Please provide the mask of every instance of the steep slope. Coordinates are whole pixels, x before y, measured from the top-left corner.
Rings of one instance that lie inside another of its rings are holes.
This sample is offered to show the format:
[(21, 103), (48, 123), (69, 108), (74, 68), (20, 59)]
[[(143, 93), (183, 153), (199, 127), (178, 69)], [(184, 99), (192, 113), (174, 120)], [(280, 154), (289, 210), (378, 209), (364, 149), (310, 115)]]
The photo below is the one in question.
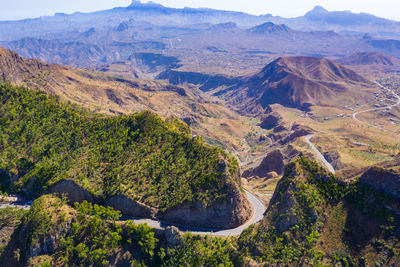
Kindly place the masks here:
[[(184, 225), (221, 228), (230, 228), (241, 224), (247, 220), (251, 213), (248, 202), (239, 189), (240, 184), (238, 163), (221, 150), (204, 144), (201, 138), (193, 138), (187, 125), (176, 119), (163, 120), (158, 116), (150, 112), (137, 113), (129, 116), (111, 116), (95, 115), (61, 103), (54, 98), (39, 92), (4, 84), (0, 88), (1, 115), (0, 148), (1, 191), (10, 191), (22, 193), (31, 199), (47, 192), (67, 193), (73, 201), (96, 201), (110, 205), (124, 211), (126, 215), (145, 217), (162, 217), (169, 221)], [(190, 215), (197, 212), (198, 216), (202, 215), (202, 220), (192, 221)], [(174, 216), (179, 213), (180, 217)]]
[[(140, 111), (151, 110), (164, 117), (177, 117), (187, 122), (193, 128), (193, 134), (205, 136), (207, 143), (219, 144), (225, 148), (241, 150), (241, 140), (247, 133), (249, 127), (239, 127), (239, 125), (246, 125), (246, 119), (205, 95), (199, 90), (183, 88), (160, 81), (153, 81), (138, 79), (130, 79), (119, 75), (115, 75), (45, 63), (34, 59), (25, 59), (10, 50), (0, 48), (0, 77), (13, 83), (46, 92), (59, 97), (64, 102), (74, 103), (89, 109), (94, 113), (115, 114), (129, 114)], [(111, 72), (123, 74), (124, 69), (110, 66)], [(228, 123), (231, 127), (226, 131), (220, 127), (222, 123)], [(130, 68), (130, 65), (125, 65), (125, 68)]]
[(383, 180), (380, 176), (386, 171), (382, 171), (373, 179), (379, 179), (378, 186), (372, 184), (362, 177), (357, 181), (347, 184), (328, 173), (316, 163), (304, 158), (300, 158), (287, 165), (284, 176), (278, 185), (264, 219), (260, 224), (242, 234), (239, 240), (239, 245), (243, 251), (249, 251), (257, 261), (270, 265), (301, 266), (329, 265), (340, 266), (367, 266), (375, 264), (382, 266), (396, 266), (400, 260), (399, 255), (400, 250), (399, 241), (400, 237), (399, 194), (389, 190), (382, 190), (382, 184), (389, 185), (395, 183), (398, 190), (399, 182), (399, 173), (395, 178)]
[(237, 107), (241, 112), (248, 113), (257, 113), (261, 112), (270, 104), (278, 103), (284, 106), (308, 110), (312, 105), (329, 106), (342, 105), (348, 103), (352, 103), (361, 99), (371, 91), (372, 85), (370, 81), (351, 70), (329, 60), (320, 58), (310, 57), (281, 57), (269, 64), (259, 73), (244, 80), (239, 84), (220, 93), (233, 105)]

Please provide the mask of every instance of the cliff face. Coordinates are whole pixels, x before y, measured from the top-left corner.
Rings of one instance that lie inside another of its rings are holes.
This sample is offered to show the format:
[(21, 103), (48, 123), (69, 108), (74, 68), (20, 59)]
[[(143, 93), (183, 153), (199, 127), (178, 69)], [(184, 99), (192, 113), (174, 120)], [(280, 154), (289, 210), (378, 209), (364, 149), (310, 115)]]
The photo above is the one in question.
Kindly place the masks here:
[[(122, 215), (137, 218), (150, 218), (189, 227), (209, 228), (214, 229), (227, 229), (236, 227), (242, 225), (252, 216), (253, 208), (243, 193), (239, 190), (240, 180), (239, 169), (237, 169), (234, 178), (237, 184), (228, 184), (226, 188), (226, 196), (221, 201), (208, 205), (199, 201), (192, 203), (183, 204), (166, 211), (160, 211), (160, 209), (138, 202), (124, 195), (111, 196), (104, 200), (95, 197), (89, 192), (73, 181), (69, 180), (63, 180), (50, 187), (46, 192), (53, 193), (59, 196), (66, 196), (71, 204), (86, 201), (100, 204), (111, 207), (117, 210), (121, 211)], [(229, 175), (228, 164), (221, 159), (219, 170), (227, 176)], [(43, 251), (43, 245), (45, 249), (51, 248), (53, 241), (43, 241), (39, 248), (33, 250)]]
[(243, 173), (243, 177), (249, 177), (253, 176), (264, 177), (270, 172), (275, 172), (279, 175), (283, 174), (284, 168), (284, 158), (280, 150), (276, 150), (271, 152), (264, 158), (259, 166), (253, 169), (247, 170)]
[(360, 177), (360, 181), (375, 188), (380, 191), (390, 194), (400, 198), (400, 173), (390, 169), (389, 170), (381, 168), (376, 167), (368, 170)]
[(234, 188), (224, 202), (214, 204), (206, 208), (202, 203), (198, 202), (193, 204), (187, 204), (175, 209), (169, 210), (161, 215), (161, 219), (171, 223), (175, 223), (180, 225), (204, 228), (221, 229), (225, 229), (234, 228), (243, 224), (248, 220), (249, 220), (253, 212), (250, 204), (243, 193), (236, 188)]

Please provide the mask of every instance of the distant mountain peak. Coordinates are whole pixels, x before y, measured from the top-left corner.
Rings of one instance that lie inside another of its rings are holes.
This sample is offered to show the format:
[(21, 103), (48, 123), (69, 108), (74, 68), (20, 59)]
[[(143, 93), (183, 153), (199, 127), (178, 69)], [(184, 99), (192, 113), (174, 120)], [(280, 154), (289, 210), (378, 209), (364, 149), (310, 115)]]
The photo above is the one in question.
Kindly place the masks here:
[(131, 4), (129, 5), (131, 6), (142, 5), (143, 3), (139, 0), (132, 0)]
[(284, 24), (278, 25), (271, 22), (267, 22), (265, 23), (250, 29), (249, 28), (249, 32), (255, 34), (278, 33), (288, 33), (293, 31), (293, 30)]
[(163, 5), (150, 1), (146, 2), (148, 3), (143, 3), (142, 1), (138, 0), (132, 0), (131, 4), (127, 7), (133, 8), (131, 7), (164, 7)]
[(316, 6), (310, 11), (308, 13), (312, 12), (313, 13), (323, 13), (330, 12), (323, 7), (318, 5)]
[(351, 70), (327, 59), (313, 57), (297, 56), (295, 57), (281, 57), (270, 63), (259, 73), (246, 79), (239, 85), (233, 88), (231, 92), (227, 97), (232, 99), (231, 102), (236, 104), (240, 111), (247, 113), (256, 113), (268, 107), (269, 105), (277, 103), (287, 107), (309, 110), (310, 106), (333, 106), (351, 102), (351, 99), (356, 99), (361, 98), (370, 93), (373, 83)]

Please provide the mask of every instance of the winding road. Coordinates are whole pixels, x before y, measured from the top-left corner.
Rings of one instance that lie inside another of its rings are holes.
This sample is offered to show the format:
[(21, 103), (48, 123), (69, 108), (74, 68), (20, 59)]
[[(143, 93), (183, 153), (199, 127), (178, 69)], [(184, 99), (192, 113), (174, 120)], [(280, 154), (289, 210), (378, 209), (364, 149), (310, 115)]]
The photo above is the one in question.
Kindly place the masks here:
[(399, 100), (397, 102), (391, 105), (383, 107), (370, 109), (357, 112), (353, 113), (352, 116), (354, 120), (360, 123), (365, 124), (371, 127), (382, 130), (392, 132), (397, 134), (399, 134), (395, 132), (390, 130), (385, 129), (379, 126), (374, 125), (364, 121), (359, 120), (357, 117), (357, 115), (364, 113), (372, 112), (375, 111), (384, 110), (389, 108), (389, 109), (397, 106), (400, 105), (400, 96), (398, 95), (392, 90), (392, 94)]
[(312, 149), (317, 155), (317, 158), (324, 163), (324, 164), (328, 169), (330, 172), (334, 174), (335, 173), (335, 169), (334, 168), (326, 159), (322, 154), (315, 146), (311, 141), (311, 137), (312, 139), (315, 135), (316, 134), (312, 134), (305, 137), (306, 144), (307, 143)]
[(184, 232), (188, 231), (194, 234), (206, 235), (219, 236), (236, 236), (241, 234), (245, 229), (254, 224), (262, 220), (264, 216), (265, 208), (263, 204), (256, 196), (245, 190), (247, 198), (253, 207), (254, 211), (252, 218), (242, 225), (238, 227), (231, 229), (222, 230), (214, 229), (210, 229), (190, 227), (183, 226), (171, 224), (150, 219), (134, 219), (135, 223), (139, 224), (146, 223), (152, 228), (161, 229), (165, 228), (169, 226), (173, 226), (177, 227), (180, 231)]
[[(247, 198), (253, 207), (254, 212), (251, 219), (244, 224), (238, 227), (231, 229), (222, 230), (190, 227), (172, 224), (169, 223), (151, 219), (134, 218), (135, 224), (141, 224), (145, 223), (149, 226), (156, 229), (165, 229), (166, 227), (173, 226), (177, 227), (180, 231), (184, 232), (188, 231), (194, 234), (206, 235), (219, 236), (236, 236), (241, 234), (245, 229), (254, 224), (262, 220), (264, 216), (265, 208), (263, 204), (256, 196), (249, 192), (245, 190)], [(31, 207), (27, 203), (19, 202), (15, 202), (13, 203), (0, 203), (0, 209), (10, 207), (28, 209)]]

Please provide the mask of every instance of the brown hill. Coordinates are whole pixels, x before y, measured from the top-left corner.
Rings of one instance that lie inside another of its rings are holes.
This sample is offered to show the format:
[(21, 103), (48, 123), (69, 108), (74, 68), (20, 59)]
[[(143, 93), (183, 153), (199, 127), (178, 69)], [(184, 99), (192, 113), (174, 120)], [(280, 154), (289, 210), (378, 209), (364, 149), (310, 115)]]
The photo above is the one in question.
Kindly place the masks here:
[(339, 64), (346, 65), (375, 65), (392, 66), (396, 66), (394, 65), (400, 66), (400, 60), (396, 58), (392, 57), (380, 52), (363, 52), (359, 53), (356, 53), (344, 58), (335, 61), (339, 63)]
[[(113, 69), (113, 72), (120, 75), (112, 75), (101, 72), (91, 71), (47, 63), (34, 59), (24, 59), (14, 52), (0, 47), (0, 79), (46, 92), (60, 97), (61, 101), (70, 102), (88, 108), (95, 113), (114, 114), (126, 114), (146, 110), (150, 110), (164, 117), (175, 116), (189, 123), (193, 130), (193, 134), (203, 136), (208, 143), (219, 145), (225, 148), (239, 150), (248, 148), (242, 146), (241, 139), (249, 132), (249, 127), (242, 125), (247, 125), (244, 118), (220, 104), (199, 90), (180, 87), (161, 81), (150, 81), (125, 77), (127, 72), (123, 69)], [(222, 124), (230, 126), (221, 129)], [(131, 67), (127, 64), (126, 68)]]
[(337, 106), (361, 101), (372, 92), (372, 82), (353, 71), (327, 59), (311, 57), (281, 57), (266, 66), (262, 71), (255, 75), (245, 79), (237, 85), (219, 93), (224, 95), (228, 98), (230, 103), (237, 107), (241, 112), (248, 113), (256, 113), (263, 112), (268, 105), (278, 103), (284, 106), (308, 110), (312, 105), (329, 106)]
[(376, 79), (388, 74), (400, 72), (400, 60), (396, 58), (392, 57), (380, 52), (363, 52), (361, 53), (357, 53), (341, 59), (335, 60), (340, 64), (346, 65), (355, 71), (372, 79)]

